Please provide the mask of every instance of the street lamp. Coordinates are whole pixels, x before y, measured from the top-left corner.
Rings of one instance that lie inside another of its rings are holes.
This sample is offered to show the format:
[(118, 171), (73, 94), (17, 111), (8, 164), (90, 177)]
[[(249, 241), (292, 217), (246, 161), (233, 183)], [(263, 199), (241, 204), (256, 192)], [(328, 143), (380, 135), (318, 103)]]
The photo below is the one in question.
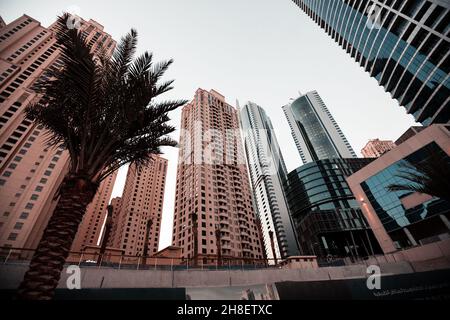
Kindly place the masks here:
[(153, 224), (153, 218), (151, 218), (147, 221), (146, 228), (146, 236), (144, 240), (143, 256), (143, 260), (142, 263), (145, 267), (146, 263), (146, 258), (148, 254), (148, 246), (150, 235), (151, 228)]
[(108, 204), (107, 208), (107, 215), (106, 219), (103, 239), (102, 244), (100, 248), (99, 257), (97, 264), (101, 265), (102, 260), (106, 250), (109, 239), (110, 233), (112, 226), (112, 225), (113, 206)]
[(216, 226), (215, 234), (216, 238), (217, 252), (217, 266), (221, 266), (221, 241), (220, 226), (218, 223)]
[(275, 267), (277, 264), (277, 259), (275, 247), (274, 238), (274, 232), (271, 230), (269, 230), (269, 234), (271, 245), (271, 247), (274, 259)]
[(190, 215), (191, 217), (193, 228), (194, 246), (194, 267), (197, 267), (198, 265), (198, 217), (197, 213), (193, 213)]

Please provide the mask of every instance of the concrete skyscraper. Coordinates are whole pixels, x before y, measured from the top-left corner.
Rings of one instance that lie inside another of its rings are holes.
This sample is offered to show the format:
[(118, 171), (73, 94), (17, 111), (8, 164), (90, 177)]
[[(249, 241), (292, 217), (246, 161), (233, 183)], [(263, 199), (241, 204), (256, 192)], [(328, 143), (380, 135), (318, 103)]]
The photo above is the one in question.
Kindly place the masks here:
[[(0, 247), (35, 248), (50, 217), (56, 204), (55, 195), (64, 176), (68, 169), (68, 153), (60, 148), (48, 148), (46, 144), (46, 129), (24, 118), (23, 109), (38, 98), (32, 90), (33, 83), (42, 76), (47, 68), (60, 65), (59, 57), (60, 53), (52, 31), (53, 27), (47, 28), (42, 27), (39, 22), (28, 16), (24, 15), (0, 29)], [(81, 20), (79, 28), (86, 35), (86, 39), (92, 44), (94, 53), (102, 43), (111, 54), (115, 47), (115, 43), (111, 36), (104, 32), (102, 26), (93, 20), (87, 21)]]
[(450, 119), (450, 40), (449, 36), (450, 14), (450, 2), (446, 0), (383, 1), (379, 0), (292, 0), (322, 28), (384, 88), (393, 98), (398, 100), (400, 105), (405, 107), (408, 113), (413, 115), (417, 122), (427, 125), (434, 123), (448, 123)]
[(289, 104), (283, 107), (283, 109), (289, 123), (293, 137), (302, 160), (304, 164), (319, 160), (335, 158), (356, 158), (356, 155), (337, 123), (316, 91), (312, 91), (296, 99)]
[(107, 214), (107, 207), (109, 203), (114, 186), (115, 181), (117, 176), (117, 172), (115, 172), (109, 176), (101, 183), (97, 192), (92, 202), (88, 206), (73, 243), (71, 251), (76, 252), (80, 252), (87, 246), (97, 246), (100, 239), (101, 241), (103, 227)]
[(237, 263), (245, 262), (236, 259), (249, 259), (247, 263), (263, 257), (252, 196), (239, 128), (238, 114), (235, 108), (225, 102), (225, 97), (214, 90), (208, 91), (198, 89), (193, 100), (182, 109), (180, 144), (173, 231), (173, 245), (181, 247), (183, 257), (196, 263), (213, 264), (229, 259)]
[(377, 158), (381, 156), (385, 153), (391, 150), (396, 147), (395, 143), (393, 141), (389, 141), (377, 139), (371, 139), (361, 151), (362, 155), (366, 158)]
[(285, 199), (283, 187), (284, 182), (287, 178), (287, 172), (272, 124), (264, 109), (252, 102), (248, 102), (240, 111), (240, 122), (244, 140), (244, 144), (257, 212), (261, 225), (266, 256), (270, 259), (279, 259), (299, 255), (298, 245), (287, 203)]
[(0, 29), (6, 26), (6, 24), (1, 16), (0, 17)]
[[(110, 246), (118, 249), (122, 249), (127, 256), (142, 256), (146, 251), (148, 257), (158, 252), (158, 248), (161, 228), (161, 221), (168, 161), (158, 155), (153, 155), (151, 160), (146, 166), (138, 167), (135, 165), (130, 165), (128, 172), (122, 197), (113, 199), (111, 203), (113, 207), (113, 224), (109, 241)], [(147, 249), (145, 250), (145, 244), (147, 244)]]

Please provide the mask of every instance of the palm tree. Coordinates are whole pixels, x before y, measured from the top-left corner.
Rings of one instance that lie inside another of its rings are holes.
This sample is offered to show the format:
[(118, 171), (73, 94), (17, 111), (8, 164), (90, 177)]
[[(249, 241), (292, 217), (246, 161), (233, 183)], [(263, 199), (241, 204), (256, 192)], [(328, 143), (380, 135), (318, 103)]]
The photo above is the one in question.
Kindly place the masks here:
[(406, 182), (403, 183), (389, 185), (387, 189), (392, 192), (397, 191), (406, 191), (422, 193), (438, 198), (443, 199), (450, 202), (450, 162), (448, 156), (430, 149), (428, 153), (430, 154), (425, 160), (418, 162), (405, 161), (400, 164), (400, 169), (396, 176)]
[(18, 298), (23, 299), (51, 299), (59, 281), (62, 269), (87, 206), (92, 200), (101, 181), (124, 165), (130, 163), (142, 166), (151, 161), (151, 155), (160, 153), (160, 146), (175, 146), (176, 142), (167, 136), (176, 129), (169, 125), (168, 112), (184, 105), (188, 101), (180, 100), (155, 102), (155, 98), (172, 89), (173, 80), (160, 83), (160, 79), (173, 61), (171, 60), (153, 64), (151, 53), (145, 53), (134, 59), (137, 42), (137, 32), (133, 29), (120, 41), (112, 57), (106, 54), (106, 49), (99, 50), (95, 54), (82, 33), (75, 29), (67, 28), (68, 14), (58, 17), (55, 33), (55, 37), (61, 51), (62, 68), (51, 68), (43, 81), (38, 81), (34, 89), (42, 97), (39, 102), (29, 106), (25, 111), (28, 118), (45, 127), (49, 133), (48, 143), (52, 146), (62, 146), (67, 149), (70, 156), (70, 168), (61, 185), (58, 194), (59, 200), (45, 230), (18, 291)]

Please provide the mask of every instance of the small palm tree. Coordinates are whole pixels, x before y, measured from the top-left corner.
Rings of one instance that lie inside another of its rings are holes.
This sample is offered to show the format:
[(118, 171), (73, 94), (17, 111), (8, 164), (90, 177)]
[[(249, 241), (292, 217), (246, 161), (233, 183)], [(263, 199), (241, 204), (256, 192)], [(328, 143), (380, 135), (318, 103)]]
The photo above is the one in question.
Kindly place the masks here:
[(396, 176), (406, 181), (400, 184), (392, 184), (387, 187), (388, 190), (392, 192), (397, 191), (408, 191), (421, 193), (445, 200), (450, 202), (450, 164), (449, 157), (433, 150), (429, 150), (429, 156), (424, 160), (420, 162), (414, 163), (410, 161), (406, 161), (402, 162), (400, 169)]
[(49, 133), (49, 144), (53, 146), (62, 146), (69, 151), (70, 159), (70, 168), (62, 183), (58, 194), (59, 200), (45, 230), (18, 291), (18, 297), (22, 299), (51, 299), (59, 281), (62, 269), (87, 206), (92, 200), (101, 181), (124, 165), (130, 163), (145, 165), (151, 160), (151, 155), (160, 153), (160, 146), (175, 146), (176, 142), (166, 136), (175, 130), (169, 123), (168, 113), (185, 104), (185, 100), (155, 102), (155, 98), (172, 89), (172, 81), (159, 83), (162, 76), (171, 64), (172, 60), (154, 64), (150, 53), (145, 53), (134, 60), (137, 41), (137, 33), (134, 29), (120, 41), (112, 57), (103, 50), (94, 53), (81, 32), (67, 27), (68, 14), (58, 17), (55, 36), (61, 51), (62, 68), (54, 68), (49, 70), (45, 81), (38, 81), (34, 89), (42, 97), (38, 103), (29, 106), (25, 111), (28, 118), (45, 127)]

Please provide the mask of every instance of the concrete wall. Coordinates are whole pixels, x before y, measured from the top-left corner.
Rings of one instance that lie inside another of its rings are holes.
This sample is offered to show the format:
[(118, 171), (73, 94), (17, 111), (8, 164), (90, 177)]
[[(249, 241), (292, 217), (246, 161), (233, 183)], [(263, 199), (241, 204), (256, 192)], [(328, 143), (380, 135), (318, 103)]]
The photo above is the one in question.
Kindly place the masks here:
[[(273, 269), (245, 271), (204, 271), (200, 270), (182, 271), (147, 270), (124, 270), (89, 267), (81, 268), (81, 288), (173, 288), (218, 287), (237, 286), (258, 285), (277, 282), (292, 281), (312, 281), (363, 278), (367, 277), (367, 265), (355, 265), (341, 267), (331, 267), (307, 270), (279, 269)], [(379, 264), (383, 275), (402, 274), (440, 269), (450, 268), (450, 261), (445, 262), (433, 263), (399, 261), (399, 262)], [(1, 265), (0, 270), (0, 289), (13, 289), (17, 288), (27, 268), (27, 265)], [(66, 282), (68, 275), (64, 269), (59, 287), (66, 288)]]
[[(358, 264), (336, 267), (301, 269), (288, 269), (226, 270), (215, 271), (205, 270), (179, 270), (175, 271), (157, 270), (134, 270), (92, 267), (82, 267), (81, 272), (81, 288), (177, 288), (216, 287), (256, 285), (288, 281), (312, 281), (363, 278), (368, 277), (367, 268), (370, 264), (379, 266), (383, 275), (403, 274), (436, 270), (441, 269), (450, 269), (450, 239), (382, 256), (377, 256)], [(0, 268), (0, 289), (14, 289), (18, 287), (28, 266), (24, 264), (2, 264)], [(66, 289), (66, 281), (69, 276), (64, 269), (59, 286)]]

